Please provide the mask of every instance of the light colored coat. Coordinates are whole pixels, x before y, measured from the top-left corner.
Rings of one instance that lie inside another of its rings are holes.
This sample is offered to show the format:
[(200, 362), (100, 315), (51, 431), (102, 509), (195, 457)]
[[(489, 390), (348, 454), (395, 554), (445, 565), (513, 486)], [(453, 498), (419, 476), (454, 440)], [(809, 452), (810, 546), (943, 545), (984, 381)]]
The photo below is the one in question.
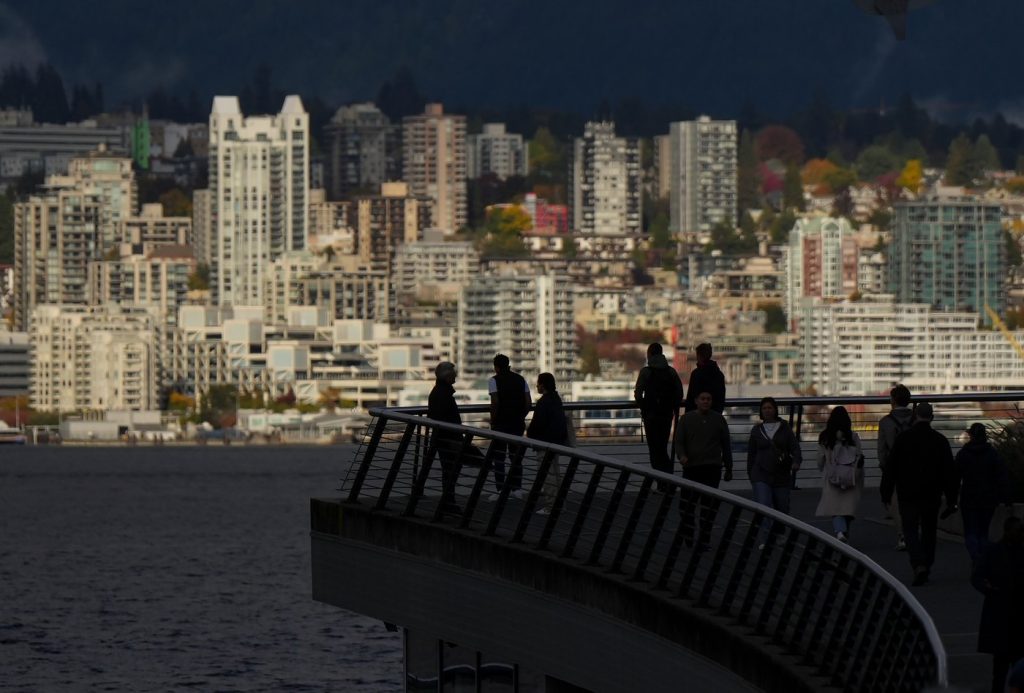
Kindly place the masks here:
[[(831, 470), (833, 451), (828, 449), (823, 445), (819, 443), (817, 455), (817, 465), (822, 474), (822, 491), (820, 500), (816, 510), (816, 516), (856, 516), (864, 484), (864, 471), (862, 466), (857, 469), (855, 473), (856, 483), (854, 487), (844, 490), (828, 482)], [(861, 441), (857, 433), (853, 431), (853, 438), (858, 457), (862, 457), (863, 453)]]

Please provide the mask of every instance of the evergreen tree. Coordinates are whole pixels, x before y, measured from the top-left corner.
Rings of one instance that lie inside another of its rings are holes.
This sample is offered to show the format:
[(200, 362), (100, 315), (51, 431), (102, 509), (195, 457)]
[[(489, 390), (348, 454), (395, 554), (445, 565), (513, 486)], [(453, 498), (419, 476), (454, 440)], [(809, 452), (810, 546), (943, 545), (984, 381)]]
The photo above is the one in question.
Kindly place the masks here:
[(789, 164), (786, 169), (783, 184), (783, 207), (786, 209), (795, 209), (803, 211), (805, 207), (804, 194), (800, 170), (795, 164)]
[(989, 138), (986, 134), (981, 134), (977, 139), (974, 145), (972, 154), (973, 162), (975, 169), (982, 175), (986, 172), (993, 171), (997, 171), (1001, 169), (1001, 165), (998, 153)]
[(757, 155), (753, 136), (749, 129), (743, 129), (740, 138), (737, 161), (737, 192), (738, 214), (760, 207), (760, 189), (761, 185)]
[(973, 147), (966, 134), (961, 133), (950, 143), (946, 166), (945, 180), (948, 185), (962, 186), (971, 184), (975, 177), (973, 154)]
[(9, 187), (5, 194), (0, 194), (0, 264), (13, 264), (14, 248), (14, 212), (12, 196), (12, 191)]
[(63, 124), (67, 123), (70, 117), (70, 110), (62, 79), (56, 69), (51, 64), (41, 64), (37, 69), (35, 83), (35, 87), (31, 104), (36, 122)]
[(395, 76), (381, 87), (377, 96), (376, 104), (392, 121), (399, 122), (403, 117), (422, 113), (426, 102), (425, 98), (420, 92), (410, 69), (403, 66), (396, 72)]

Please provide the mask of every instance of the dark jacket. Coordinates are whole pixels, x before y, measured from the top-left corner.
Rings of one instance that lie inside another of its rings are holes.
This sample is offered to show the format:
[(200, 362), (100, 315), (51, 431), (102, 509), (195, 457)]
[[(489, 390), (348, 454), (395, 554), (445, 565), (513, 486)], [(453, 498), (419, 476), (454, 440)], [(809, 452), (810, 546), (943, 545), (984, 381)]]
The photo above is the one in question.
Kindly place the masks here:
[(988, 547), (976, 564), (972, 576), (972, 585), (985, 596), (979, 625), (978, 652), (1010, 655), (1011, 661), (1024, 655), (1024, 628), (1020, 627), (1024, 619), (1024, 546), (1011, 544), (1004, 540)]
[[(455, 389), (448, 383), (438, 380), (429, 395), (427, 417), (431, 419), (461, 425), (462, 421), (454, 395)], [(434, 434), (437, 439), (458, 439), (462, 437), (458, 434), (437, 429)]]
[(731, 441), (727, 422), (721, 413), (711, 410), (704, 414), (699, 411), (689, 412), (682, 416), (676, 428), (676, 450), (680, 459), (686, 458), (686, 467), (709, 465), (723, 465), (727, 471), (731, 472), (733, 468)]
[(669, 366), (666, 357), (662, 354), (649, 357), (648, 364), (639, 372), (634, 391), (634, 397), (644, 417), (653, 417), (673, 419), (681, 406), (683, 398), (683, 388), (677, 372)]
[(724, 411), (726, 394), (726, 388), (725, 377), (715, 360), (709, 360), (706, 364), (697, 367), (691, 373), (687, 388), (687, 393), (684, 404), (686, 413), (696, 409), (696, 397), (703, 392), (710, 392), (712, 396), (712, 409), (720, 413)]
[(929, 421), (918, 421), (909, 429), (898, 436), (891, 451), (884, 470), (880, 489), (883, 503), (890, 504), (895, 490), (901, 504), (906, 501), (938, 505), (945, 494), (948, 505), (955, 505), (957, 498), (957, 479), (950, 444), (944, 435), (932, 428)]
[(563, 445), (567, 444), (567, 423), (560, 395), (556, 392), (545, 392), (535, 404), (532, 418), (526, 432), (527, 437), (537, 440), (555, 444)]
[(993, 508), (1003, 501), (1008, 500), (1009, 477), (1007, 468), (992, 445), (986, 442), (978, 442), (970, 441), (958, 452), (955, 459), (957, 476), (960, 482), (960, 506), (966, 508)]
[(752, 428), (748, 443), (747, 460), (747, 471), (751, 482), (764, 482), (776, 487), (789, 486), (792, 480), (793, 471), (778, 464), (779, 453), (787, 452), (791, 455), (793, 464), (799, 466), (802, 460), (799, 442), (786, 421), (780, 421), (780, 425), (770, 442), (763, 424), (758, 424)]

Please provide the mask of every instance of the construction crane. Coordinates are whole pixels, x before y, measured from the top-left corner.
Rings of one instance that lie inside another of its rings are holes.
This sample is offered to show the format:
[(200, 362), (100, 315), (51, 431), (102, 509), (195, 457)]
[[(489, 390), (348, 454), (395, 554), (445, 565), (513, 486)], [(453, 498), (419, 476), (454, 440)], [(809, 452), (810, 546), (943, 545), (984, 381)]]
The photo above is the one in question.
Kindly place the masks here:
[(1013, 333), (1008, 327), (995, 310), (985, 303), (985, 311), (995, 326), (1002, 334), (1015, 350), (1020, 357), (1024, 360), (1024, 349)]

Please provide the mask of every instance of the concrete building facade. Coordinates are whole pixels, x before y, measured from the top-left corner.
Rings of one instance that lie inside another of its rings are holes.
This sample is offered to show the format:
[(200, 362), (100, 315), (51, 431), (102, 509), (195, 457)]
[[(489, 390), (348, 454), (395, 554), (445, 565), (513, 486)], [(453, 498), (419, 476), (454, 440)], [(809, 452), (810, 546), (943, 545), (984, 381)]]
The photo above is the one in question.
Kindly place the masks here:
[(473, 179), (492, 174), (502, 181), (513, 176), (527, 176), (529, 163), (527, 146), (522, 135), (508, 132), (504, 123), (485, 123), (481, 133), (468, 136), (468, 177)]
[(821, 216), (799, 218), (790, 233), (785, 262), (786, 274), (786, 311), (788, 316), (793, 316), (794, 308), (802, 298), (811, 297), (834, 299), (846, 298), (860, 289), (859, 274), (860, 252), (856, 242), (853, 229), (847, 219)]
[(585, 125), (583, 137), (575, 140), (569, 187), (571, 193), (570, 216), (569, 223), (572, 230), (585, 235), (639, 235), (642, 228), (642, 198), (639, 142), (635, 139), (616, 137), (614, 122), (589, 122)]
[(402, 164), (402, 180), (408, 184), (411, 195), (415, 197), (425, 197), (433, 200), (433, 225), (451, 234), (464, 227), (467, 221), (467, 186), (466, 121), (464, 116), (445, 114), (441, 103), (428, 103), (423, 114), (403, 118)]
[(211, 276), (214, 301), (234, 305), (262, 304), (266, 266), (282, 253), (306, 248), (308, 240), (309, 206), (309, 117), (299, 97), (294, 95), (286, 97), (278, 115), (243, 117), (237, 97), (215, 96), (210, 119), (209, 161)]
[(708, 233), (715, 224), (722, 222), (732, 225), (736, 224), (737, 204), (737, 130), (735, 121), (719, 121), (703, 115), (695, 121), (683, 121), (670, 124), (670, 230), (676, 233)]
[(326, 144), (326, 181), (328, 194), (331, 200), (338, 200), (376, 188), (382, 183), (399, 179), (401, 175), (401, 126), (394, 124), (373, 103), (360, 103), (339, 108), (324, 129)]

